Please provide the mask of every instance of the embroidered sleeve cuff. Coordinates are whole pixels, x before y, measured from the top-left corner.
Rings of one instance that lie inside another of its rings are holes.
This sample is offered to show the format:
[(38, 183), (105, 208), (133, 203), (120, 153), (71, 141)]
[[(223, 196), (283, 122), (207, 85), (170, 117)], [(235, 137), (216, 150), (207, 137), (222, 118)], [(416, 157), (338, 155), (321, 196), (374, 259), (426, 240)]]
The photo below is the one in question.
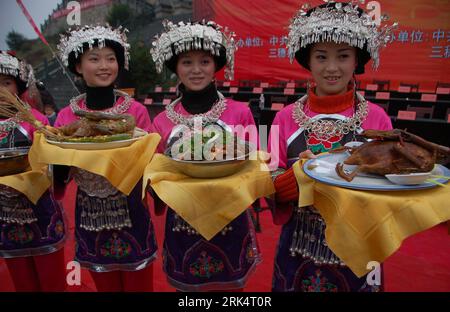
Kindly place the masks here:
[(277, 176), (274, 181), (274, 185), (276, 190), (276, 195), (275, 197), (276, 201), (281, 203), (298, 200), (299, 193), (296, 178), (292, 168), (283, 173)]

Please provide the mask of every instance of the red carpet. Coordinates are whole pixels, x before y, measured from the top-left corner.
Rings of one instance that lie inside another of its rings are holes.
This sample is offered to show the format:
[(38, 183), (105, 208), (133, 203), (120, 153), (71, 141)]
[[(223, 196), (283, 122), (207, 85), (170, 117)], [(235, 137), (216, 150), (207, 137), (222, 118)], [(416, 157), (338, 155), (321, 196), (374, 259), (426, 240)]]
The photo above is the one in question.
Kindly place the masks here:
[[(435, 227), (411, 237), (406, 240), (398, 251), (385, 262), (385, 270), (386, 290), (391, 292), (406, 291), (450, 291), (450, 237), (447, 233), (447, 224), (441, 224)], [(257, 235), (263, 257), (263, 261), (249, 281), (246, 291), (271, 291), (271, 277), (273, 266), (273, 259), (280, 228), (272, 224), (270, 212), (266, 211), (261, 214), (261, 224), (262, 232)], [(67, 197), (64, 201), (66, 212), (70, 221), (69, 225), (71, 234), (66, 245), (66, 260), (70, 261), (73, 257), (74, 251), (73, 228), (74, 200), (75, 187), (73, 183), (69, 187)], [(162, 270), (161, 255), (159, 250), (159, 256), (154, 265), (154, 285), (155, 291), (165, 292), (175, 290), (167, 284), (165, 276)], [(9, 276), (4, 261), (0, 258), (0, 291), (15, 291)], [(96, 290), (88, 271), (82, 270), (82, 286), (71, 286), (68, 290), (72, 292)], [(155, 217), (151, 211), (156, 229), (158, 245), (162, 246), (164, 223), (164, 217)]]

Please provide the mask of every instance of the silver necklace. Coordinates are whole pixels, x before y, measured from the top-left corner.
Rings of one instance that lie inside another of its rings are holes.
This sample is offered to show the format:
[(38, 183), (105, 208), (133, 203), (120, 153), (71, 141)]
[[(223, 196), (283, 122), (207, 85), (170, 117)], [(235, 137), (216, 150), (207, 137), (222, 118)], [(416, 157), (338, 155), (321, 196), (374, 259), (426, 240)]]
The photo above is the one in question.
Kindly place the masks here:
[(366, 118), (368, 114), (368, 105), (366, 100), (360, 94), (356, 93), (358, 101), (357, 108), (353, 116), (344, 120), (314, 120), (310, 117), (306, 115), (303, 109), (308, 98), (307, 94), (295, 102), (292, 116), (294, 120), (299, 126), (309, 133), (313, 133), (319, 138), (327, 140), (335, 136), (340, 136), (348, 134), (349, 132), (353, 132), (359, 128)]
[(7, 133), (14, 129), (16, 127), (18, 122), (15, 117), (14, 117), (1, 121), (0, 122), (0, 133)]
[(8, 119), (1, 121), (0, 122), (0, 132), (1, 140), (6, 139), (4, 138), (10, 136), (9, 144), (9, 148), (10, 148), (14, 147), (15, 135), (14, 131), (13, 131), (17, 126), (19, 123), (18, 119), (15, 116)]
[[(114, 89), (115, 98), (120, 97), (124, 97), (124, 101), (120, 104), (104, 110), (92, 110), (85, 107), (80, 107), (79, 104), (82, 100), (86, 101), (86, 92), (80, 95), (71, 99), (70, 101), (70, 105), (72, 112), (80, 111), (95, 112), (99, 111), (104, 113), (113, 114), (122, 114), (126, 112), (130, 107), (132, 98), (125, 92), (118, 90)], [(113, 102), (116, 103), (116, 100)]]
[(217, 92), (219, 98), (213, 105), (209, 111), (205, 113), (197, 114), (191, 116), (187, 116), (180, 114), (175, 111), (175, 106), (181, 101), (182, 97), (178, 98), (171, 103), (166, 106), (166, 114), (169, 119), (176, 125), (181, 124), (188, 126), (190, 128), (194, 128), (194, 122), (197, 118), (201, 118), (202, 122), (202, 126), (211, 123), (215, 123), (226, 109), (227, 106), (225, 97), (219, 92)]

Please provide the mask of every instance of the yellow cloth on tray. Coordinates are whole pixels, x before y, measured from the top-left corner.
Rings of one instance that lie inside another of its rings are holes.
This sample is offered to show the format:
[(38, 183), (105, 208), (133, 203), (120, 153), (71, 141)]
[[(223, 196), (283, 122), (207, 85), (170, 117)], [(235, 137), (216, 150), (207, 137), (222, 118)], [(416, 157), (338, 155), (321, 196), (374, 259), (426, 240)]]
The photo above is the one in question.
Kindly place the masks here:
[(269, 169), (260, 156), (257, 160), (250, 160), (236, 173), (229, 176), (213, 179), (204, 179), (192, 178), (178, 171), (172, 160), (161, 154), (155, 154), (151, 162), (147, 167), (144, 176), (143, 195), (145, 190), (146, 181), (150, 180), (150, 185), (161, 199), (208, 241), (212, 238), (228, 224), (248, 208), (258, 198), (274, 193), (274, 188)]
[(303, 171), (303, 161), (298, 161), (293, 166), (299, 187), (299, 207), (313, 205), (320, 213), (326, 224), (325, 236), (329, 247), (359, 278), (371, 270), (366, 268), (370, 261), (377, 261), (381, 263), (396, 251), (407, 237), (450, 219), (450, 189), (448, 185), (425, 190), (382, 192), (384, 191), (364, 191), (348, 189), (329, 185), (312, 180)]
[(155, 151), (160, 140), (160, 136), (154, 133), (146, 135), (129, 146), (119, 148), (104, 150), (86, 150), (66, 149), (48, 143), (42, 134), (36, 133), (33, 145), (30, 150), (29, 157), (33, 163), (42, 164), (51, 164), (71, 166), (77, 167), (106, 178), (111, 184), (124, 194), (129, 195), (142, 176), (145, 168), (150, 161)]
[(26, 196), (33, 204), (37, 204), (38, 201), (51, 185), (51, 180), (47, 175), (45, 171), (39, 170), (29, 171), (13, 175), (6, 176), (0, 177), (0, 184), (8, 186), (20, 192)]

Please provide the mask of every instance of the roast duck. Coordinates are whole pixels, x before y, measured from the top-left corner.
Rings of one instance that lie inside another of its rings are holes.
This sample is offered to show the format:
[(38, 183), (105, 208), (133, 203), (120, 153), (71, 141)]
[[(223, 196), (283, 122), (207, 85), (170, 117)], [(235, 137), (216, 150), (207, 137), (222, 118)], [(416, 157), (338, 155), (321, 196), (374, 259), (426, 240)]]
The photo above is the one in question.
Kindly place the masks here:
[[(349, 151), (350, 155), (344, 162), (336, 164), (336, 171), (339, 176), (350, 182), (360, 172), (380, 175), (393, 174), (404, 174), (426, 172), (432, 171), (435, 163), (448, 163), (450, 156), (450, 148), (430, 142), (418, 136), (403, 130), (396, 129), (389, 131), (367, 130), (362, 133), (362, 136), (372, 140), (356, 147), (341, 147), (331, 152), (340, 152), (345, 150)], [(344, 170), (343, 164), (358, 166), (351, 172)]]
[(100, 112), (94, 112), (78, 111), (74, 113), (81, 118), (69, 124), (58, 128), (45, 126), (35, 118), (30, 109), (29, 105), (21, 101), (18, 97), (13, 95), (3, 88), (0, 88), (0, 116), (8, 118), (14, 117), (22, 121), (29, 122), (45, 135), (48, 139), (56, 141), (73, 142), (103, 142), (127, 139), (132, 138), (136, 124), (133, 116), (128, 114), (115, 114)]
[(103, 142), (131, 138), (136, 125), (134, 117), (128, 114), (114, 114), (99, 112), (92, 112), (78, 111), (74, 114), (80, 117), (80, 119), (69, 124), (58, 128), (51, 128), (47, 127), (55, 136), (50, 137), (59, 141), (80, 142)]

